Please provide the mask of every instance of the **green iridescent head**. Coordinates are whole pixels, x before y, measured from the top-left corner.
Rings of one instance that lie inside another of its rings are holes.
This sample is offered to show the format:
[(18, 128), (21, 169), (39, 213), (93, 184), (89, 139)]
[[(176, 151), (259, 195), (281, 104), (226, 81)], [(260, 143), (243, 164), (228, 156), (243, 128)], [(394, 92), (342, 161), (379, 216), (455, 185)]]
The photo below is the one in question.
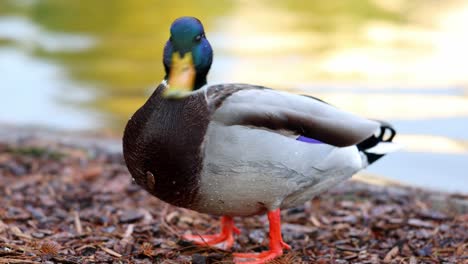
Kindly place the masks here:
[(202, 23), (197, 18), (191, 17), (182, 17), (175, 20), (172, 24), (170, 30), (171, 35), (165, 46), (164, 50), (163, 61), (166, 73), (166, 79), (169, 79), (169, 74), (172, 64), (173, 54), (178, 53), (178, 56), (183, 57), (187, 54), (191, 52), (193, 64), (196, 73), (193, 90), (196, 90), (206, 84), (206, 77), (212, 64), (213, 52), (210, 44), (206, 38)]

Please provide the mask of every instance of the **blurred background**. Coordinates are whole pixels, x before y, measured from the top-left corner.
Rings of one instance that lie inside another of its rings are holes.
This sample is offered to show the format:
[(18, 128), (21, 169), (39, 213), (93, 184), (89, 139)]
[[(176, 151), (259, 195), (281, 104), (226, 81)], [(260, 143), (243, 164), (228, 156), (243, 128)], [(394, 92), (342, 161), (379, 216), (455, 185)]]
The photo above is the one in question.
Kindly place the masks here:
[(0, 125), (29, 126), (70, 131), (90, 131), (109, 134), (119, 138), (127, 119), (141, 105), (163, 77), (162, 52), (171, 22), (179, 16), (188, 15), (197, 17), (204, 23), (207, 36), (216, 52), (208, 82), (212, 83), (227, 82), (243, 82), (265, 85), (273, 88), (317, 96), (339, 107), (360, 115), (392, 122), (401, 134), (396, 140), (405, 146), (404, 150), (386, 157), (365, 172), (413, 185), (444, 191), (468, 192), (468, 2), (452, 0), (353, 0), (331, 1), (204, 1), (83, 0), (77, 1), (51, 0), (0, 0)]

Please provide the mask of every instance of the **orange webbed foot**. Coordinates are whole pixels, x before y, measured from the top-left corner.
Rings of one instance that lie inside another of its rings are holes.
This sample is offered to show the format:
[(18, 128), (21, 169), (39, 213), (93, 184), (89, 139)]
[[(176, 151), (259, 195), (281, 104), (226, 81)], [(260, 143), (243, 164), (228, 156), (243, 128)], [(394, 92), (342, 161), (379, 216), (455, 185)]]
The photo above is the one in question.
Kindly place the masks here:
[(230, 249), (234, 244), (234, 239), (233, 234), (240, 234), (240, 230), (234, 226), (233, 218), (228, 216), (223, 216), (221, 220), (221, 231), (219, 234), (211, 235), (184, 235), (182, 238), (185, 240), (190, 241), (198, 245), (202, 246), (206, 246), (217, 247), (226, 250)]
[(289, 250), (292, 248), (282, 240), (280, 225), (280, 210), (278, 209), (268, 213), (268, 217), (270, 224), (270, 230), (269, 234), (270, 240), (270, 250), (258, 253), (234, 253), (234, 262), (241, 264), (262, 264), (272, 260), (283, 255), (283, 249)]

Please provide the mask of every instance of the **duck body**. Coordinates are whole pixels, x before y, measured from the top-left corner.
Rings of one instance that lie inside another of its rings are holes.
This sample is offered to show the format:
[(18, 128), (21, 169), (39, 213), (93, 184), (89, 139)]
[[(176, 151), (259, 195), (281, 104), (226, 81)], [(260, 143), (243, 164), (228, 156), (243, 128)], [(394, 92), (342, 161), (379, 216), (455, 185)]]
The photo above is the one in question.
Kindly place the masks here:
[(241, 231), (235, 227), (233, 217), (267, 213), (269, 222), (269, 249), (259, 253), (235, 253), (234, 263), (253, 264), (264, 263), (282, 255), (284, 249), (290, 249), (281, 236), (280, 209), (293, 207), (301, 204), (351, 176), (394, 149), (391, 141), (395, 135), (395, 130), (388, 124), (359, 117), (340, 110), (316, 98), (277, 91), (265, 87), (243, 84), (206, 85), (206, 78), (213, 59), (213, 53), (200, 21), (192, 17), (182, 17), (173, 22), (170, 29), (171, 36), (166, 43), (163, 54), (163, 62), (166, 73), (164, 79), (147, 101), (128, 121), (123, 138), (123, 151), (126, 164), (136, 183), (161, 200), (174, 205), (213, 215), (221, 215), (221, 232), (213, 235), (187, 234), (182, 237), (199, 245), (217, 246), (221, 244), (228, 250), (234, 243), (234, 235)]
[(272, 90), (264, 87), (242, 84), (207, 85), (180, 100), (167, 100), (160, 95), (167, 85), (163, 82), (145, 104), (135, 114), (128, 123), (124, 135), (124, 152), (127, 165), (136, 182), (157, 197), (171, 204), (208, 214), (230, 216), (245, 216), (264, 213), (269, 211), (297, 206), (351, 176), (368, 165), (369, 161), (364, 150), (360, 150), (357, 144), (373, 139), (376, 132), (381, 131), (382, 124), (347, 113), (314, 98)]

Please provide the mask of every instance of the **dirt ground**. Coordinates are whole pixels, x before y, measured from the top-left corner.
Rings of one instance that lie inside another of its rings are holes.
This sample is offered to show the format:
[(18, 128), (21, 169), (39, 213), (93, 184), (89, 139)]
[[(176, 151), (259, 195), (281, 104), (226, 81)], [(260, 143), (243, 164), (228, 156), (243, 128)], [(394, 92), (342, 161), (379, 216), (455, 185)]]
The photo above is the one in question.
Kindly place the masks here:
[[(119, 152), (112, 153), (97, 147), (72, 145), (73, 139), (66, 144), (43, 140), (32, 137), (0, 144), (0, 263), (231, 263), (232, 257), (231, 252), (194, 246), (179, 239), (180, 235), (189, 232), (204, 234), (216, 232), (219, 223), (217, 218), (170, 206), (152, 197), (132, 182)], [(282, 211), (282, 227), (284, 240), (292, 246), (293, 250), (271, 263), (468, 263), (468, 196), (437, 193), (403, 187), (383, 187), (348, 181), (300, 207)], [(267, 232), (267, 220), (265, 216), (236, 218), (236, 224), (242, 230), (232, 251), (262, 251), (268, 246)]]

